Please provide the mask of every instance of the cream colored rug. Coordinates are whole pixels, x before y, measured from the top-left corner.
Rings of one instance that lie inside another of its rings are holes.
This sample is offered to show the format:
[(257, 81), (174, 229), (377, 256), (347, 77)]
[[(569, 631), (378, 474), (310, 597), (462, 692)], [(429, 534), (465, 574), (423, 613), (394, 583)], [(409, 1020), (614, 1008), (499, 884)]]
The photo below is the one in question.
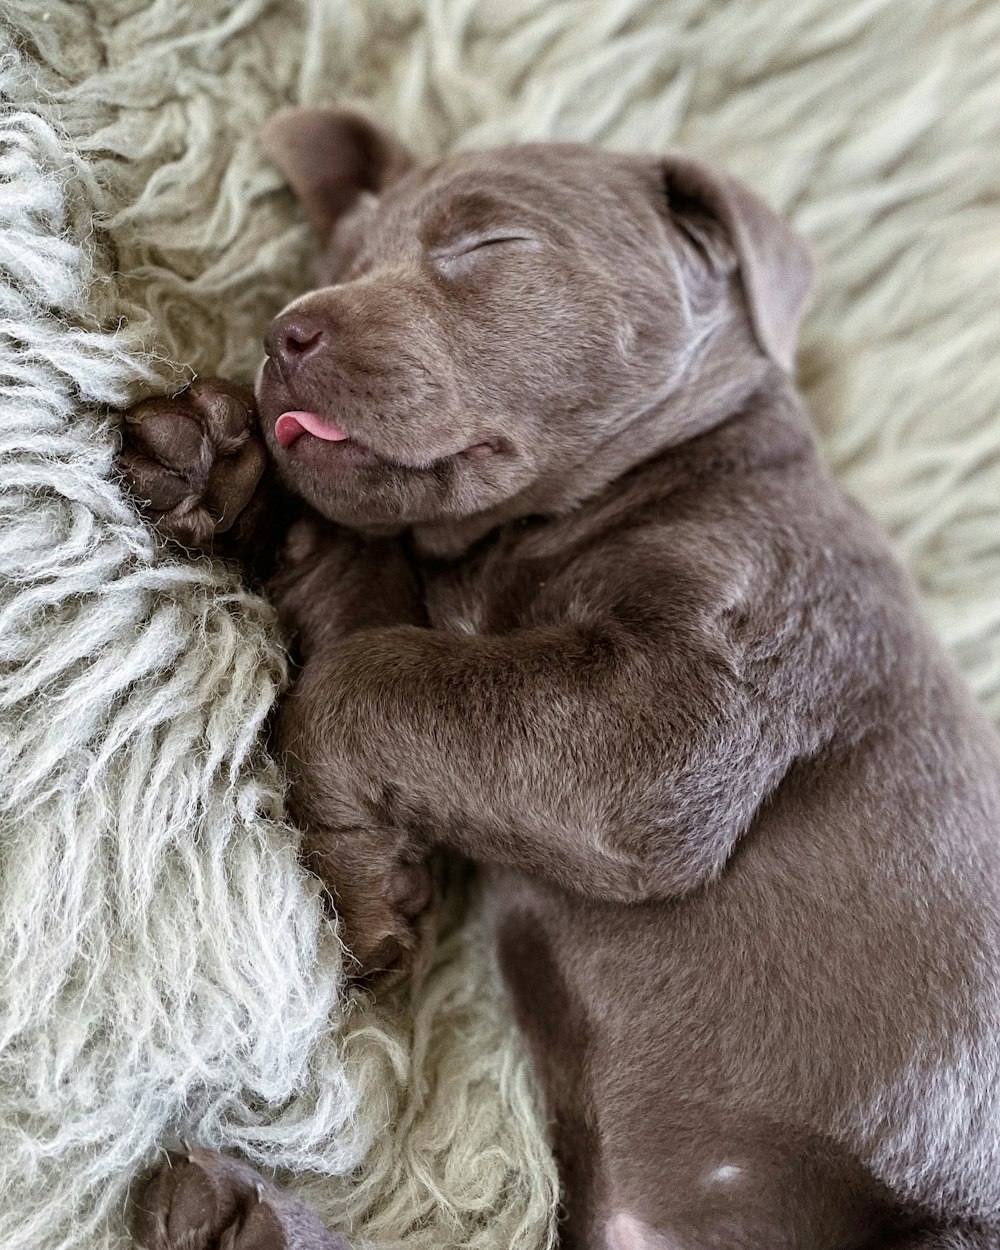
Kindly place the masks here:
[(802, 376), (832, 461), (852, 489), (889, 525), (950, 648), (994, 717), (1000, 716), (1000, 13), (995, 0), (398, 0), (3, 0), (0, 74), (0, 698), (0, 1245), (5, 1250), (124, 1247), (122, 1211), (130, 1178), (171, 1134), (222, 1146), (283, 1171), (357, 1244), (532, 1249), (547, 1237), (554, 1185), (527, 1073), (474, 920), (448, 927), (434, 974), (418, 993), (378, 1007), (340, 1001), (340, 953), (311, 882), (296, 868), (294, 832), (282, 823), (280, 779), (260, 748), (260, 728), (283, 678), (283, 660), (270, 611), (217, 565), (181, 562), (159, 548), (119, 492), (114, 476), (116, 407), (205, 370), (250, 379), (266, 322), (302, 282), (311, 241), (288, 194), (254, 149), (257, 126), (283, 102), (350, 101), (371, 108), (422, 154), (516, 139), (561, 138), (648, 149), (679, 145), (722, 160), (793, 217), (817, 248), (823, 275), (802, 348)]

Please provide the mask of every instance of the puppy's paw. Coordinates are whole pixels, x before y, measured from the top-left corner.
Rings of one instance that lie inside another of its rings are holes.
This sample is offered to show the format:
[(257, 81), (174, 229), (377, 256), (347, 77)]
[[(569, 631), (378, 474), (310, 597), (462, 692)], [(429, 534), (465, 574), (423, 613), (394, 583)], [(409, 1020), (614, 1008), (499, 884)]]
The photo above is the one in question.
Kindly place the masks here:
[(244, 1163), (210, 1150), (196, 1148), (184, 1154), (172, 1154), (140, 1191), (134, 1201), (133, 1237), (137, 1250), (349, 1250), (345, 1243), (325, 1228), (310, 1209)]
[(353, 959), (352, 979), (375, 991), (383, 991), (407, 976), (425, 971), (432, 949), (432, 919), (433, 877), (426, 858), (410, 855), (403, 838), (387, 830), (350, 830), (307, 835), (303, 860), (320, 877), (332, 896), (337, 913), (339, 934)]
[(131, 493), (162, 535), (185, 546), (208, 549), (214, 537), (230, 529), (249, 502), (266, 466), (266, 448), (256, 432), (254, 399), (249, 389), (214, 378), (200, 379), (176, 397), (148, 398), (126, 413), (122, 431), (123, 447), (119, 463)]

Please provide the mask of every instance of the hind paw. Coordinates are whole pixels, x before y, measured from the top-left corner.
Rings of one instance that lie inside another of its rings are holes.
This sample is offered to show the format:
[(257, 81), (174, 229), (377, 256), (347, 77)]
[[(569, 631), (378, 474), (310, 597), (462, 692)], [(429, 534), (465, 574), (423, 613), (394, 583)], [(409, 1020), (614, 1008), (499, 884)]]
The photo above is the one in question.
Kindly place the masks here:
[(272, 1183), (245, 1163), (208, 1149), (193, 1149), (183, 1154), (170, 1152), (166, 1161), (143, 1186), (134, 1201), (133, 1236), (137, 1250), (349, 1250), (345, 1243), (329, 1232), (307, 1206)]

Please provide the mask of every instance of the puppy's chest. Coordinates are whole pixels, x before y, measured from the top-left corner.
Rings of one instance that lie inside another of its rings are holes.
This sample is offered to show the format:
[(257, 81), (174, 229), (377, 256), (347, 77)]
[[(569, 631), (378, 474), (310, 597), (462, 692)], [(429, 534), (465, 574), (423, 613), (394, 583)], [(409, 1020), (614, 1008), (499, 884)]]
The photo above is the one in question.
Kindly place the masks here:
[(490, 632), (492, 612), (491, 595), (478, 579), (434, 576), (425, 583), (424, 603), (429, 622), (433, 628), (459, 634), (473, 634)]
[(537, 619), (554, 571), (552, 560), (530, 556), (506, 547), (454, 563), (424, 562), (420, 569), (425, 609), (432, 628), (460, 634), (499, 633), (529, 625)]

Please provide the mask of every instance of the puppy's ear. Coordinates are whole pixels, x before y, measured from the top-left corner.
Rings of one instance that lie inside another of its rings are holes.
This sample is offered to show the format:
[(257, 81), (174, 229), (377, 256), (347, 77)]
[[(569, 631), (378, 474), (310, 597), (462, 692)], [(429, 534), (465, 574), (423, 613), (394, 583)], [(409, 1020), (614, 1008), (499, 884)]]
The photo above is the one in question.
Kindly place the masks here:
[(378, 193), (415, 164), (413, 156), (399, 141), (363, 115), (349, 111), (319, 108), (292, 108), (279, 111), (265, 125), (259, 137), (263, 151), (282, 172), (299, 199), (311, 224), (325, 236), (362, 193)]
[(669, 210), (678, 226), (686, 233), (713, 269), (738, 268), (754, 333), (762, 350), (786, 372), (792, 373), (798, 327), (807, 308), (815, 267), (808, 246), (787, 221), (772, 210), (745, 185), (707, 163), (685, 156), (672, 154), (663, 161)]

